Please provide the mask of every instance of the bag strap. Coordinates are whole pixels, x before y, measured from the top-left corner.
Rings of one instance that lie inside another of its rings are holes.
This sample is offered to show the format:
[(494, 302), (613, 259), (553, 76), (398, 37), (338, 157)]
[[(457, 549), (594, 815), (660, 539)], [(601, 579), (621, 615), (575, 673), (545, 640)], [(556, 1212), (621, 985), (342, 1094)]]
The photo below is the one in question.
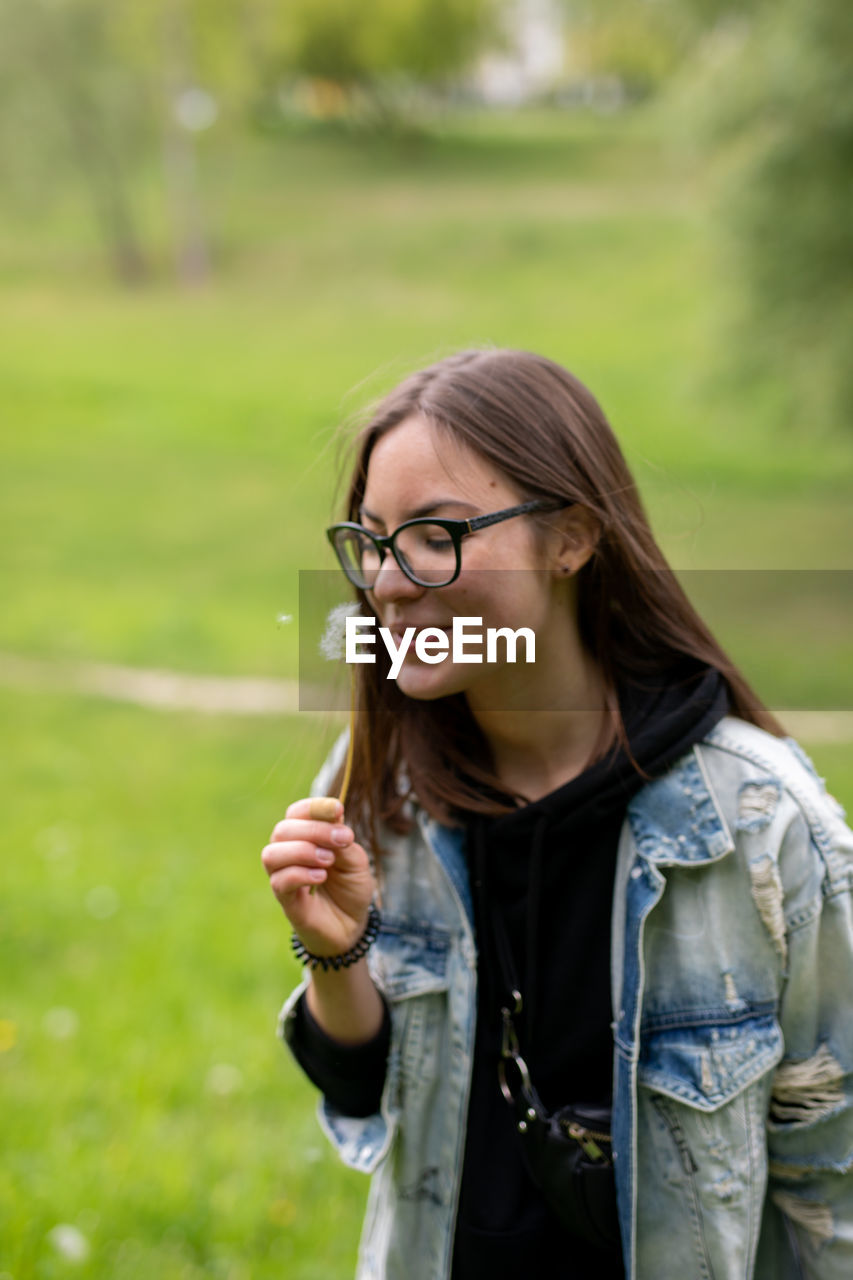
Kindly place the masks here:
[[(544, 1109), (532, 1084), (528, 1068), (521, 1052), (516, 1021), (524, 1009), (528, 1035), (531, 1027), (531, 997), (525, 1006), (504, 921), (499, 912), (485, 910), (485, 890), (487, 875), (487, 859), (482, 819), (474, 821), (475, 868), (481, 906), (480, 916), (483, 926), (491, 925), (491, 935), (500, 973), (502, 989), (499, 999), (502, 1027), (501, 1052), (498, 1067), (500, 1089), (510, 1105), (515, 1106), (519, 1096), (533, 1108), (544, 1115)], [(529, 881), (526, 914), (527, 977), (529, 992), (535, 988), (538, 911), (541, 894), (541, 864), (547, 815), (542, 815), (537, 822), (531, 848)], [(515, 1076), (514, 1086), (509, 1078)]]

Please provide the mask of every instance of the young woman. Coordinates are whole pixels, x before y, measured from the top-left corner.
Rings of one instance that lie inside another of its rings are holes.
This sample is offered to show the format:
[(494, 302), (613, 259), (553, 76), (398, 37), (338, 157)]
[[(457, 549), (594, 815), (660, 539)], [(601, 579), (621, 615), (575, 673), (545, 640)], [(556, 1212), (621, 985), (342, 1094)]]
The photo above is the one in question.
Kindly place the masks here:
[[(386, 398), (359, 437), (344, 521), (328, 532), (361, 608), (401, 651), (407, 634), (431, 643), (408, 647), (393, 680), (386, 646), (375, 644), (375, 663), (359, 665), (347, 804), (318, 819), (308, 798), (291, 804), (261, 856), (309, 975), (282, 1010), (281, 1032), (322, 1094), (320, 1121), (346, 1162), (373, 1175), (357, 1274), (389, 1280), (499, 1280), (520, 1275), (668, 1280), (853, 1276), (853, 1112), (849, 1103), (853, 1055), (853, 836), (807, 758), (761, 703), (690, 605), (654, 541), (634, 483), (600, 407), (579, 380), (551, 361), (522, 351), (464, 351), (411, 376)], [(451, 653), (455, 619), (500, 631), (489, 661), (471, 661), (476, 645)], [(312, 795), (339, 795), (347, 747), (346, 734), (315, 781)], [(523, 627), (535, 635), (535, 661), (523, 653)]]

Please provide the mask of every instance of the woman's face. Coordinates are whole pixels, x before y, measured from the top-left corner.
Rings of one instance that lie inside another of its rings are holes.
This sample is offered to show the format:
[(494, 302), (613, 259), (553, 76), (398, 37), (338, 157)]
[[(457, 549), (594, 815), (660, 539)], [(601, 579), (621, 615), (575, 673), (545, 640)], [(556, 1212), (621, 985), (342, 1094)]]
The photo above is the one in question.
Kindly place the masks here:
[[(482, 635), (488, 627), (531, 628), (536, 636), (537, 666), (544, 649), (540, 632), (569, 623), (565, 580), (560, 578), (556, 547), (564, 541), (555, 530), (553, 544), (540, 545), (530, 516), (520, 516), (466, 536), (462, 544), (462, 568), (458, 579), (446, 587), (427, 588), (410, 581), (388, 553), (368, 597), (379, 625), (389, 628), (398, 647), (407, 627), (440, 629), (451, 643), (453, 616), (482, 618)], [(420, 416), (412, 416), (392, 429), (378, 441), (371, 452), (360, 520), (371, 531), (388, 536), (405, 521), (420, 516), (462, 519), (494, 512), (519, 504), (527, 498), (484, 458), (434, 428)], [(420, 660), (412, 642), (396, 679), (400, 690), (412, 698), (429, 699), (479, 689), (482, 696), (506, 697), (508, 688), (530, 680), (533, 670), (524, 663), (525, 645), (520, 640), (515, 664), (507, 663), (505, 642), (497, 642), (497, 663), (485, 663), (486, 647), (469, 646), (469, 652), (483, 654), (483, 663), (454, 663), (451, 655), (433, 665)]]

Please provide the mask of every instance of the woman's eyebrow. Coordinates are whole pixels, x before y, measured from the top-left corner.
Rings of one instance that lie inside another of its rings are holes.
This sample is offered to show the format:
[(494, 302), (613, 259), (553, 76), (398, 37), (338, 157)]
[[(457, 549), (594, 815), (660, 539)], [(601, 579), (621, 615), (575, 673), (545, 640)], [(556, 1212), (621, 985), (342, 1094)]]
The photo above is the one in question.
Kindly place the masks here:
[[(406, 514), (404, 520), (421, 518), (434, 513), (441, 508), (450, 507), (465, 507), (470, 509), (474, 504), (463, 500), (447, 498), (440, 498), (421, 505)], [(369, 519), (375, 523), (384, 526), (384, 522), (362, 504), (359, 509), (360, 517)]]

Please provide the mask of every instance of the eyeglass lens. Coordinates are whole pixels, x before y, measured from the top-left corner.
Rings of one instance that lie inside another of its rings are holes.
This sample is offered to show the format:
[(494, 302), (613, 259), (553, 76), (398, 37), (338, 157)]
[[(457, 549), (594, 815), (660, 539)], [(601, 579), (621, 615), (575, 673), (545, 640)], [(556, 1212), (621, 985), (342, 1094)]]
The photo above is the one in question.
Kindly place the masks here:
[[(453, 540), (443, 526), (427, 523), (401, 528), (393, 539), (397, 559), (403, 569), (415, 579), (426, 585), (439, 586), (451, 581), (457, 570), (457, 554)], [(337, 530), (335, 537), (335, 546), (346, 574), (356, 586), (369, 589), (374, 585), (381, 561), (380, 552), (372, 539), (355, 529)]]

